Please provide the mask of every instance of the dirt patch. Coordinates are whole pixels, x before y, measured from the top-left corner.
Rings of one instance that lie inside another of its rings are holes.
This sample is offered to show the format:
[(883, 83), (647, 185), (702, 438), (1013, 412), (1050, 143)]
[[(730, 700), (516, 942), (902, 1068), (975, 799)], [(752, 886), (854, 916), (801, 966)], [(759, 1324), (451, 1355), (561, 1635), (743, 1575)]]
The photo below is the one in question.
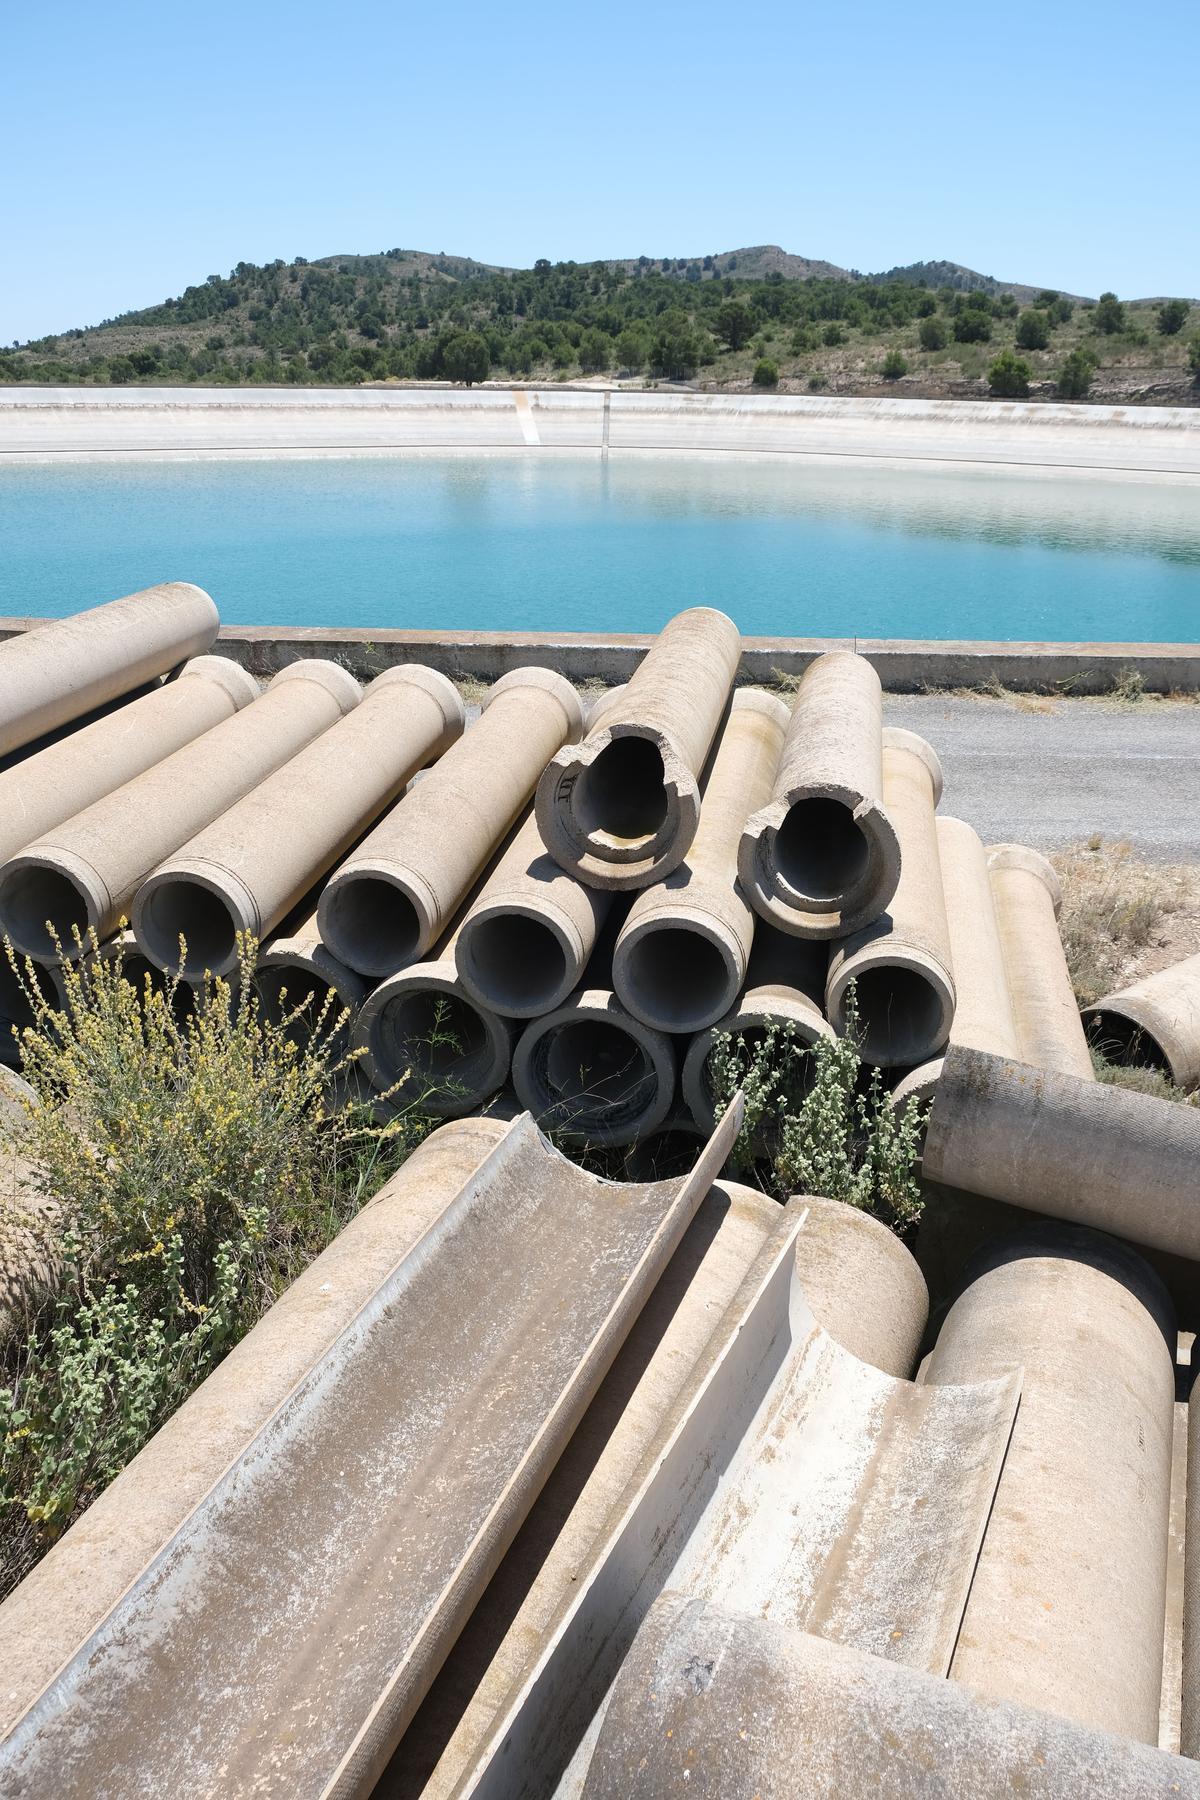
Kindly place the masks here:
[(1076, 996), (1086, 1006), (1142, 977), (1171, 966), (1200, 951), (1200, 867), (1189, 864), (1161, 865), (1138, 859), (1128, 844), (1094, 838), (1051, 856), (1062, 883), (1063, 903), (1060, 926)]

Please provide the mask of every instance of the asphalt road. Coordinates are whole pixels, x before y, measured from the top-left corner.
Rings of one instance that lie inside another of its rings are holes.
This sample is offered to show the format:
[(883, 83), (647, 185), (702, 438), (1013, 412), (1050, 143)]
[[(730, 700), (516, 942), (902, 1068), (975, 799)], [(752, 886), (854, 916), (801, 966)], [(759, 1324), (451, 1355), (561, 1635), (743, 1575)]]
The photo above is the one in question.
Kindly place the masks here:
[(1046, 713), (1003, 701), (962, 697), (885, 695), (885, 722), (917, 731), (933, 744), (943, 764), (945, 787), (941, 810), (968, 820), (986, 843), (1017, 840), (1048, 851), (1101, 834), (1108, 840), (1126, 841), (1150, 861), (1200, 863), (1200, 704), (1148, 702), (1122, 708), (1103, 701), (1069, 700), (1050, 702)]

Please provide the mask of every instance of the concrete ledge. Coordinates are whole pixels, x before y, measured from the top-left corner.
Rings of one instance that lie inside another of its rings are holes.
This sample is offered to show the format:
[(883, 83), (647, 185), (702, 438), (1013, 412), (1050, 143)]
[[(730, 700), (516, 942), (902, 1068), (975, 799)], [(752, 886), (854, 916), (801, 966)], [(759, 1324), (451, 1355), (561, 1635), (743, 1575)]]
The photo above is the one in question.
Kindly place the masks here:
[[(800, 674), (817, 655), (836, 648), (863, 653), (878, 671), (885, 691), (901, 693), (1000, 684), (1013, 690), (1094, 694), (1109, 691), (1125, 675), (1137, 675), (1148, 692), (1200, 692), (1200, 644), (1076, 643), (783, 638), (743, 636), (739, 682), (767, 683)], [(514, 668), (532, 665), (554, 669), (574, 682), (614, 683), (627, 680), (654, 640), (652, 634), (616, 633), (468, 632), (342, 627), (273, 627), (229, 626), (221, 629), (215, 649), (264, 680), (300, 657), (336, 660), (362, 681), (402, 662), (418, 662), (455, 678), (491, 681)], [(46, 622), (36, 618), (0, 617), (0, 642)]]

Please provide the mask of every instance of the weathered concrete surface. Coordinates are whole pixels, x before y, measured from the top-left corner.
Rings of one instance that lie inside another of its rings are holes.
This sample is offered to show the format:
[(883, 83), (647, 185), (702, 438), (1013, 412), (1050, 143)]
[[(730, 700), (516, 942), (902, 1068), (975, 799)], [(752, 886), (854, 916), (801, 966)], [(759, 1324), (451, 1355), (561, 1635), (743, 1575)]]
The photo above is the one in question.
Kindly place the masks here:
[(576, 1169), (545, 1145), (527, 1119), (507, 1127), (476, 1119), (437, 1133), (298, 1281), (0, 1610), (7, 1671), (0, 1764), (6, 1795), (112, 1800), (134, 1792), (350, 1796), (368, 1792), (689, 1225), (738, 1128), (735, 1108), (686, 1182), (616, 1188)]
[(951, 1664), (952, 1677), (993, 1698), (1042, 1705), (1084, 1725), (1116, 1731), (1155, 1746), (1158, 1742), (1172, 1461), (1175, 1326), (1169, 1298), (1149, 1266), (1124, 1244), (1071, 1226), (1044, 1224), (990, 1247), (968, 1271), (966, 1285), (945, 1319), (925, 1372), (925, 1383), (960, 1382), (1022, 1367), (1021, 1401)]
[(1200, 1086), (1200, 953), (1103, 998), (1082, 1012), (1089, 1037), (1111, 1063), (1160, 1067), (1180, 1089), (1188, 1091)]
[(164, 969), (178, 966), (180, 936), (188, 942), (185, 976), (226, 975), (237, 969), (240, 934), (263, 941), (401, 793), (414, 775), (461, 737), (466, 714), (456, 688), (444, 677), (418, 665), (404, 665), (376, 678), (355, 706), (151, 872), (138, 888), (130, 921), (141, 948)]
[(806, 937), (839, 938), (877, 918), (891, 900), (901, 876), (899, 837), (882, 801), (882, 704), (879, 678), (866, 660), (848, 652), (830, 652), (813, 663), (801, 680), (775, 778), (772, 800), (747, 819), (738, 854), (738, 869), (744, 891), (759, 914), (778, 929)]
[(456, 935), (454, 955), (459, 976), (469, 997), (506, 1018), (531, 1018), (556, 1008), (578, 987), (613, 898), (609, 891), (586, 886), (562, 869), (546, 848), (532, 810), (471, 904)]
[(625, 1664), (595, 1751), (585, 1790), (587, 1800), (656, 1800), (685, 1793), (692, 1800), (840, 1800), (867, 1793), (893, 1800), (1075, 1800), (1102, 1795), (1115, 1800), (1194, 1800), (1200, 1793), (1200, 1769), (1108, 1731), (1076, 1725), (1048, 1711), (984, 1698), (961, 1686), (767, 1620), (739, 1615), (680, 1593), (667, 1593), (655, 1606)]
[(994, 1054), (1017, 1059), (1020, 1055), (1019, 1035), (1009, 985), (986, 853), (977, 833), (964, 820), (941, 814), (935, 825), (957, 1002), (949, 1041)]
[(1020, 1051), (1020, 1059), (1037, 1067), (1087, 1080), (1094, 1078), (1091, 1059), (1057, 923), (1063, 895), (1057, 875), (1045, 858), (1022, 844), (1001, 844), (988, 847), (988, 867)]
[(216, 638), (219, 620), (216, 606), (204, 591), (186, 582), (166, 583), (60, 620), (51, 621), (0, 646), (0, 755), (32, 740), (206, 651)]
[(281, 673), (257, 700), (30, 844), (0, 868), (0, 926), (20, 949), (40, 961), (54, 961), (58, 954), (45, 922), (50, 921), (67, 955), (76, 955), (73, 932), (107, 937), (127, 913), (140, 883), (151, 870), (358, 703), (361, 691), (350, 675), (334, 665), (310, 660)]
[(258, 683), (226, 658), (209, 655), (191, 659), (174, 680), (155, 686), (151, 691), (0, 771), (0, 864), (43, 833), (125, 783), (259, 697)]
[(830, 1038), (834, 1035), (822, 1009), (828, 968), (828, 948), (823, 941), (799, 938), (779, 932), (761, 920), (757, 926), (744, 990), (733, 1009), (711, 1027), (694, 1035), (685, 1054), (681, 1078), (682, 1095), (695, 1121), (705, 1130), (710, 1130), (715, 1119), (712, 1081), (708, 1065), (717, 1032), (742, 1038), (748, 1050), (753, 1050), (772, 1027), (785, 1028), (800, 1045), (810, 1045), (820, 1037)]
[(889, 726), (883, 733), (883, 800), (898, 837), (902, 858), (898, 883), (883, 913), (831, 948), (825, 1010), (834, 1029), (844, 1036), (849, 1028), (849, 987), (855, 983), (860, 1044), (865, 1061), (884, 1067), (910, 1067), (934, 1058), (949, 1038), (955, 1012), (956, 996), (935, 816), (943, 785), (940, 765), (932, 746), (915, 734)]
[(928, 1179), (1200, 1261), (1200, 1109), (1060, 1074), (952, 1045), (948, 1051), (926, 1134), (923, 1167)]
[(700, 813), (700, 777), (728, 706), (740, 655), (740, 636), (734, 622), (716, 609), (696, 606), (674, 616), (662, 629), (625, 685), (592, 712), (582, 744), (565, 746), (549, 762), (537, 784), (535, 810), (544, 843), (562, 867), (590, 885), (619, 890), (641, 889), (664, 878), (682, 863), (697, 831)]
[(814, 1316), (839, 1344), (863, 1361), (897, 1378), (911, 1376), (929, 1316), (929, 1297), (925, 1281), (911, 1253), (885, 1224), (854, 1207), (818, 1196), (802, 1195), (793, 1200), (805, 1213), (803, 1228), (796, 1238), (796, 1273)]
[[(285, 1015), (295, 1015), (288, 1029), (299, 1040), (309, 1038), (324, 1012), (323, 1031), (330, 1031), (343, 1011), (350, 1013), (352, 1022), (367, 994), (368, 984), (336, 958), (320, 938), (316, 911), (269, 940), (260, 952), (255, 969), (255, 985), (268, 1017), (278, 1023)], [(334, 1039), (335, 1045), (349, 1047), (349, 1029)]]
[(514, 671), (492, 686), (479, 718), (348, 857), (327, 884), (317, 909), (322, 937), (344, 963), (366, 976), (386, 976), (420, 959), (441, 938), (470, 887), (522, 813), (549, 757), (583, 729), (583, 709), (576, 691), (560, 675), (533, 668)]
[(1180, 1749), (1188, 1758), (1200, 1758), (1200, 1380), (1193, 1379), (1188, 1404), (1186, 1504), (1184, 1559), (1182, 1705), (1180, 1727)]
[(601, 1145), (627, 1145), (659, 1127), (670, 1112), (676, 1094), (677, 1057), (673, 1039), (634, 1018), (610, 989), (582, 988), (552, 1012), (530, 1022), (519, 1037), (513, 1056), (512, 1079), (519, 1099), (545, 1129), (569, 1139)]
[(613, 960), (613, 986), (625, 1007), (646, 1024), (668, 1032), (695, 1032), (711, 1026), (734, 1005), (745, 983), (757, 919), (738, 879), (738, 851), (746, 818), (769, 800), (790, 716), (779, 697), (751, 687), (735, 692), (704, 789), (698, 829), (684, 861), (665, 878), (637, 896), (617, 939)]
[(511, 1069), (514, 1024), (477, 1001), (464, 987), (455, 964), (456, 934), (435, 959), (414, 964), (381, 981), (361, 1004), (352, 1028), (352, 1045), (365, 1052), (361, 1064), (372, 1085), (399, 1106), (412, 1105), (437, 1117), (458, 1118), (476, 1110), (505, 1084)]

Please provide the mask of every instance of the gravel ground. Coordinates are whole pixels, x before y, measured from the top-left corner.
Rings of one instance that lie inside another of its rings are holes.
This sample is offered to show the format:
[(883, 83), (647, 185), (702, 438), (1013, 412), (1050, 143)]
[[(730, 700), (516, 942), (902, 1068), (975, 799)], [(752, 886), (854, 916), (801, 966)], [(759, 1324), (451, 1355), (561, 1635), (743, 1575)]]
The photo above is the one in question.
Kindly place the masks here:
[(1127, 842), (1141, 856), (1157, 862), (1200, 862), (1200, 704), (1149, 701), (1123, 706), (1100, 700), (1004, 701), (973, 697), (885, 695), (885, 722), (920, 732), (935, 746), (944, 767), (945, 788), (941, 811), (969, 820), (986, 843), (1015, 839), (1047, 851), (1100, 834), (1106, 839)]

